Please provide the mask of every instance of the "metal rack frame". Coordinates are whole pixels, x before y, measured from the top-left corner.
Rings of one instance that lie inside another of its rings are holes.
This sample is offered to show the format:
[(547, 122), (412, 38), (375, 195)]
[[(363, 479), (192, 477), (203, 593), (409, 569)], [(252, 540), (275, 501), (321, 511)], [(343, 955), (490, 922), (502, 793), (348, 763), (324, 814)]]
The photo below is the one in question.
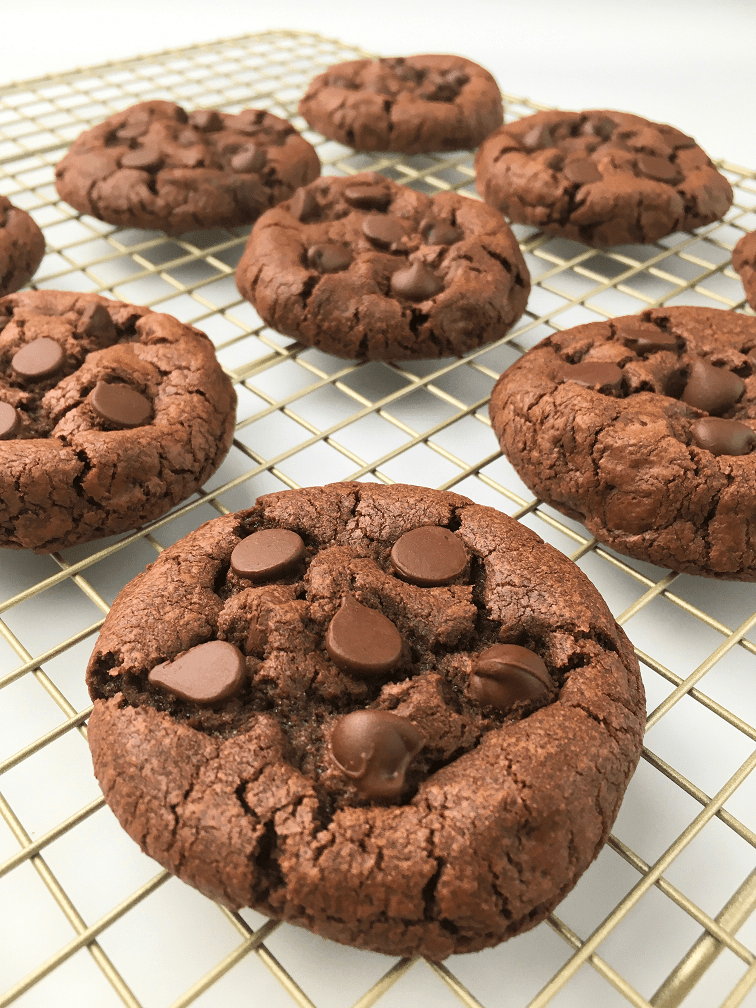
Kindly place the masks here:
[[(453, 488), (525, 521), (582, 565), (607, 596), (619, 622), (628, 626), (656, 703), (647, 720), (650, 731), (681, 709), (702, 711), (746, 753), (714, 791), (647, 747), (644, 766), (699, 808), (651, 861), (616, 831), (608, 847), (632, 872), (624, 892), (592, 926), (572, 927), (561, 912), (540, 928), (563, 939), (562, 950), (538, 988), (512, 1004), (540, 1008), (576, 988), (579, 969), (588, 964), (621, 1004), (673, 1008), (684, 1001), (724, 951), (735, 965), (716, 988), (721, 1008), (744, 1004), (756, 982), (756, 940), (746, 945), (736, 935), (756, 906), (756, 869), (737, 881), (712, 913), (672, 878), (675, 863), (715, 820), (753, 854), (756, 838), (748, 780), (756, 765), (756, 695), (743, 678), (736, 704), (718, 699), (718, 689), (702, 691), (704, 676), (755, 656), (756, 598), (750, 586), (732, 586), (738, 593), (628, 560), (596, 544), (582, 528), (529, 497), (495, 448), (485, 407), (492, 385), (506, 364), (553, 329), (664, 304), (702, 304), (748, 312), (729, 252), (740, 234), (756, 227), (756, 173), (721, 162), (737, 193), (726, 221), (649, 246), (628, 246), (603, 252), (517, 227), (535, 285), (528, 311), (511, 334), (460, 359), (414, 363), (353, 365), (291, 342), (266, 328), (234, 290), (233, 275), (248, 229), (209, 231), (168, 239), (164, 234), (118, 229), (76, 213), (56, 197), (52, 170), (72, 139), (105, 116), (145, 98), (166, 98), (193, 107), (263, 107), (292, 121), (317, 147), (326, 173), (349, 174), (371, 167), (426, 193), (454, 189), (475, 196), (470, 153), (413, 157), (358, 155), (311, 132), (296, 114), (297, 99), (313, 74), (332, 63), (369, 54), (311, 34), (284, 31), (234, 38), (0, 87), (0, 191), (33, 215), (45, 232), (49, 251), (33, 286), (94, 291), (164, 310), (209, 332), (224, 366), (240, 391), (240, 420), (230, 458), (204, 490), (164, 517), (129, 535), (29, 561), (33, 578), (14, 557), (0, 562), (0, 697), (23, 683), (43, 692), (58, 712), (41, 733), (31, 718), (28, 741), (0, 760), (0, 791), (35, 760), (65, 740), (86, 739), (87, 707), (60, 669), (82, 670), (81, 645), (88, 648), (106, 613), (113, 580), (123, 583), (157, 551), (207, 518), (249, 504), (259, 492), (324, 481), (311, 474), (322, 470), (334, 479), (408, 480), (404, 472), (424, 473), (430, 485)], [(97, 917), (79, 907), (51, 865), (57, 844), (83, 832), (105, 803), (97, 796), (42, 830), (0, 793), (0, 815), (15, 843), (7, 858), (0, 844), (0, 879), (20, 879), (22, 898), (32, 868), (68, 924), (70, 935), (0, 995), (0, 1008), (24, 997), (85, 949), (121, 1003), (134, 1008), (156, 1002), (135, 994), (133, 975), (108, 948), (109, 929), (149, 901), (170, 877), (161, 871)], [(613, 964), (612, 933), (654, 891), (695, 925), (697, 936), (670, 962), (667, 974), (645, 994)], [(212, 987), (253, 955), (301, 1008), (317, 1005), (268, 946), (284, 925), (218, 908), (235, 936), (233, 947), (171, 1002), (172, 1008), (204, 1002)], [(693, 664), (655, 652), (658, 635), (646, 643), (643, 618), (662, 619), (698, 628), (704, 649)], [(468, 988), (461, 956), (446, 964), (426, 963), (447, 994), (471, 1008), (486, 1005)], [(417, 958), (395, 962), (353, 1002), (355, 1008), (386, 1002), (392, 987), (418, 965)], [(63, 592), (66, 606), (84, 606), (73, 633), (49, 643), (30, 621), (53, 619)], [(507, 120), (546, 107), (505, 94)], [(725, 619), (731, 600), (738, 626)]]

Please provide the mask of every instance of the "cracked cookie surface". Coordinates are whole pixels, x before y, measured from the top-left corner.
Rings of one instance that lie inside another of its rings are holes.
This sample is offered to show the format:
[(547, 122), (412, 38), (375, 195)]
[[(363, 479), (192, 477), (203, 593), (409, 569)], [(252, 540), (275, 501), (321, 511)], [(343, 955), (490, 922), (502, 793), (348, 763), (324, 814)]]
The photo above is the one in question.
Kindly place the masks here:
[(144, 102), (113, 115), (78, 137), (56, 168), (56, 187), (60, 196), (78, 210), (115, 225), (162, 230), (175, 235), (199, 228), (240, 226), (254, 222), (262, 212), (291, 196), (297, 188), (320, 175), (320, 162), (313, 148), (289, 123), (265, 111), (249, 109), (234, 115), (205, 109), (188, 113), (178, 104), (157, 100)]
[(236, 398), (234, 390), (218, 364), (211, 342), (203, 333), (164, 314), (89, 294), (43, 290), (14, 294), (0, 300), (0, 547), (30, 548), (42, 554), (130, 529), (155, 518), (190, 495), (217, 469), (231, 444)]
[[(178, 876), (229, 907), (250, 906), (340, 942), (395, 955), (425, 954), (434, 959), (490, 946), (538, 924), (568, 892), (604, 844), (640, 752), (644, 712), (642, 682), (632, 648), (594, 588), (577, 567), (513, 519), (456, 494), (415, 487), (346, 483), (266, 495), (252, 509), (211, 521), (167, 550), (121, 592), (103, 626), (87, 672), (94, 708), (88, 731), (97, 776), (110, 807), (142, 849)], [(209, 645), (242, 654), (247, 680), (230, 699), (199, 703), (157, 686), (194, 664)], [(401, 651), (379, 671), (342, 663), (339, 648), (355, 644), (343, 627), (333, 632), (346, 607), (365, 609), (400, 633)], [(249, 540), (271, 530), (302, 538), (304, 552), (286, 551), (289, 567), (264, 583), (235, 573)], [(406, 775), (390, 793), (362, 776), (361, 740), (394, 731), (398, 725), (401, 752), (380, 757), (406, 766)], [(512, 704), (480, 688), (483, 677), (499, 675), (502, 654), (512, 658), (531, 686)], [(415, 531), (428, 525), (447, 559), (465, 554), (467, 563), (423, 566), (437, 586), (424, 588), (399, 576), (397, 567), (416, 571), (430, 540)], [(160, 627), (153, 621), (154, 597), (162, 598)], [(409, 546), (394, 548), (410, 532)]]
[(756, 312), (756, 232), (752, 232), (743, 236), (734, 247), (732, 255), (732, 266), (740, 276), (748, 303), (752, 309)]
[(23, 210), (13, 206), (6, 197), (0, 195), (0, 297), (12, 293), (24, 286), (33, 276), (44, 256), (45, 250), (45, 241), (41, 231), (31, 216)]
[(545, 232), (599, 247), (628, 243), (651, 243), (678, 230), (690, 230), (722, 218), (733, 200), (732, 187), (694, 140), (675, 128), (617, 111), (592, 110), (583, 112), (543, 111), (501, 127), (482, 144), (476, 156), (476, 186), (483, 199), (506, 215), (513, 222), (535, 226)]
[(417, 359), (459, 355), (504, 335), (524, 311), (530, 290), (529, 274), (518, 245), (503, 217), (485, 204), (451, 192), (431, 197), (395, 183), (377, 173), (368, 172), (345, 178), (325, 177), (303, 188), (289, 201), (263, 215), (253, 229), (236, 272), (236, 284), (267, 324), (299, 341), (340, 357), (374, 360)]
[(312, 127), (328, 138), (362, 151), (390, 151), (411, 154), (474, 148), (503, 122), (502, 98), (497, 83), (490, 73), (472, 61), (453, 55), (428, 54), (414, 56), (356, 60), (335, 65), (313, 79), (299, 105), (299, 112)]
[(678, 571), (725, 579), (756, 581), (756, 451), (756, 319), (729, 311), (692, 307), (672, 307), (575, 327), (546, 337), (503, 374), (494, 389), (489, 410), (502, 449), (533, 493), (570, 517), (580, 520), (597, 539), (622, 553)]

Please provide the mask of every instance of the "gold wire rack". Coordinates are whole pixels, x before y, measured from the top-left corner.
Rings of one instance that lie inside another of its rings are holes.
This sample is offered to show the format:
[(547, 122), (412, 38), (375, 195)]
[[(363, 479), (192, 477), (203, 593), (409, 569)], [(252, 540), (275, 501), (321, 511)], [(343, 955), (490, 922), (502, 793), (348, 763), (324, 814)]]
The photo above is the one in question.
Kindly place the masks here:
[[(163, 233), (118, 229), (72, 211), (54, 192), (54, 165), (81, 130), (140, 99), (165, 98), (192, 107), (265, 108), (292, 121), (316, 145), (326, 173), (350, 174), (370, 167), (425, 193), (453, 189), (475, 196), (470, 152), (418, 157), (360, 155), (310, 132), (296, 113), (297, 99), (312, 76), (328, 64), (367, 54), (312, 34), (280, 31), (219, 41), (0, 87), (0, 190), (44, 227), (48, 250), (34, 286), (96, 292), (164, 310), (207, 331), (239, 393), (239, 424), (231, 454), (211, 482), (188, 502), (137, 532), (44, 557), (5, 551), (0, 562), (0, 969), (0, 1006), (224, 1006), (445, 1006), (539, 1008), (543, 1005), (731, 1008), (756, 1002), (756, 855), (756, 675), (756, 586), (716, 583), (670, 573), (621, 557), (586, 537), (585, 530), (532, 498), (497, 450), (485, 407), (496, 377), (518, 354), (554, 329), (668, 304), (697, 304), (747, 311), (729, 251), (743, 232), (756, 228), (756, 173), (721, 162), (737, 193), (726, 221), (653, 244), (600, 251), (517, 227), (535, 285), (527, 313), (510, 336), (462, 358), (401, 364), (345, 362), (287, 340), (266, 327), (236, 292), (233, 275), (248, 229), (210, 230), (168, 239)], [(636, 645), (649, 695), (648, 744), (608, 846), (548, 923), (494, 950), (437, 963), (385, 957), (344, 948), (247, 911), (229, 913), (160, 871), (123, 835), (100, 796), (88, 760), (83, 668), (109, 601), (155, 554), (209, 517), (248, 505), (263, 491), (353, 478), (453, 488), (515, 516), (572, 557), (595, 582)], [(545, 107), (507, 94), (507, 120)]]

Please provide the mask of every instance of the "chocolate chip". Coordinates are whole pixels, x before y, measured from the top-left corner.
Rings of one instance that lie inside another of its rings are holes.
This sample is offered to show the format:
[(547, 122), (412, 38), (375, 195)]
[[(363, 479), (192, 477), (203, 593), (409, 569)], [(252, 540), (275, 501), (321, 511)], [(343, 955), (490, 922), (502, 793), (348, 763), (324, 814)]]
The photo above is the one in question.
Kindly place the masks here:
[(468, 556), (462, 541), (449, 529), (437, 526), (423, 526), (405, 533), (396, 540), (390, 554), (392, 563), (398, 574), (405, 580), (422, 587), (440, 586), (448, 584), (463, 572), (467, 564)]
[(42, 337), (34, 340), (24, 346), (14, 354), (11, 363), (13, 370), (22, 377), (36, 379), (44, 378), (58, 371), (64, 363), (64, 354), (62, 349), (56, 341), (47, 337)]
[(381, 710), (361, 710), (351, 712), (338, 720), (333, 729), (330, 742), (331, 753), (336, 764), (354, 783), (356, 787), (365, 797), (397, 800), (404, 788), (406, 772), (412, 759), (423, 747), (424, 739), (416, 727), (406, 718)]
[(450, 245), (462, 240), (464, 234), (461, 229), (445, 222), (440, 222), (430, 226), (425, 235), (425, 242), (429, 245)]
[(195, 131), (191, 129), (187, 129), (180, 132), (177, 137), (177, 143), (182, 147), (190, 147), (198, 143), (199, 140)]
[(562, 372), (564, 380), (573, 381), (582, 386), (601, 390), (608, 389), (612, 392), (617, 392), (621, 389), (622, 375), (622, 369), (614, 364), (607, 362), (598, 362), (587, 361), (572, 365), (565, 365)]
[(102, 303), (88, 303), (82, 312), (76, 327), (77, 331), (82, 335), (96, 339), (100, 343), (108, 345), (115, 341), (118, 336), (117, 330), (106, 307)]
[(223, 129), (223, 122), (218, 112), (214, 110), (206, 110), (196, 110), (190, 113), (188, 117), (188, 122), (197, 129), (203, 132), (214, 132)]
[(152, 415), (152, 405), (148, 399), (125, 383), (107, 383), (99, 380), (87, 399), (97, 414), (103, 419), (124, 428), (134, 428), (148, 423)]
[(627, 347), (637, 353), (647, 353), (664, 350), (671, 351), (677, 351), (677, 338), (671, 333), (665, 332), (653, 324), (638, 320), (624, 324), (617, 334)]
[(415, 262), (406, 268), (396, 271), (391, 278), (391, 292), (396, 296), (402, 297), (412, 301), (419, 302), (433, 297), (443, 289), (444, 283), (439, 277), (420, 262)]
[(568, 161), (564, 166), (562, 170), (566, 178), (573, 183), (581, 184), (588, 184), (599, 180), (603, 177), (596, 165), (592, 160), (586, 158)]
[(230, 165), (233, 170), (240, 173), (253, 172), (257, 172), (262, 168), (266, 161), (266, 153), (264, 148), (250, 144), (242, 148), (234, 154), (231, 160)]
[(230, 642), (216, 640), (197, 645), (170, 662), (161, 663), (153, 668), (148, 675), (149, 684), (162, 688), (181, 699), (205, 706), (229, 699), (240, 691), (246, 679), (246, 667), (244, 655)]
[(492, 646), (479, 654), (474, 660), (469, 685), (469, 694), (478, 703), (496, 708), (505, 714), (519, 703), (545, 700), (553, 690), (554, 684), (544, 662), (535, 652), (517, 645), (506, 644)]
[(391, 192), (384, 186), (377, 184), (364, 184), (345, 187), (343, 193), (345, 200), (352, 206), (359, 209), (385, 211), (391, 202)]
[(17, 432), (20, 425), (20, 416), (17, 410), (13, 406), (6, 402), (0, 401), (0, 440), (7, 440), (13, 438)]
[(698, 447), (705, 449), (717, 456), (724, 455), (744, 455), (749, 453), (756, 444), (756, 434), (750, 427), (738, 421), (709, 416), (700, 418), (691, 425), (691, 433)]
[(164, 158), (156, 147), (145, 147), (127, 151), (122, 155), (120, 163), (122, 168), (132, 168), (153, 171), (162, 166)]
[(296, 532), (287, 529), (273, 528), (256, 532), (240, 541), (233, 549), (230, 560), (231, 568), (238, 576), (256, 582), (260, 582), (277, 578), (287, 574), (300, 563), (305, 554), (305, 543)]
[(526, 133), (521, 142), (528, 150), (533, 151), (550, 147), (554, 145), (554, 139), (551, 127), (546, 124), (542, 124), (533, 127)]
[(692, 366), (689, 378), (681, 396), (682, 401), (714, 416), (723, 413), (738, 401), (745, 388), (744, 382), (736, 375), (725, 369), (716, 367), (703, 360), (696, 360)]
[(655, 180), (666, 182), (670, 182), (678, 176), (678, 170), (676, 166), (666, 158), (645, 154), (638, 154), (636, 158), (636, 163), (640, 172), (644, 175)]
[(341, 606), (329, 624), (325, 639), (325, 646), (331, 658), (337, 666), (355, 674), (368, 676), (388, 673), (399, 663), (402, 651), (402, 639), (395, 625), (380, 612), (362, 605), (351, 593), (347, 593), (342, 600)]
[(343, 246), (329, 243), (324, 243), (310, 247), (307, 253), (308, 261), (310, 265), (322, 273), (335, 273), (347, 268), (351, 263), (353, 259), (351, 251)]
[(589, 135), (594, 135), (605, 141), (611, 137), (613, 132), (616, 127), (616, 123), (607, 117), (598, 117), (594, 118), (588, 118), (582, 127), (582, 133)]
[(149, 117), (128, 120), (124, 125), (117, 130), (117, 136), (122, 139), (136, 139), (145, 134), (149, 127)]
[(659, 129), (664, 135), (666, 140), (676, 149), (682, 149), (696, 146), (696, 140), (677, 129), (668, 125), (660, 125)]
[(407, 236), (408, 229), (405, 223), (395, 216), (388, 214), (384, 215), (372, 214), (364, 218), (362, 225), (362, 233), (377, 247), (383, 249), (394, 248), (401, 240)]
[(304, 188), (299, 188), (295, 193), (289, 204), (289, 213), (301, 222), (306, 222), (312, 219), (318, 215), (320, 209), (317, 200), (312, 192)]

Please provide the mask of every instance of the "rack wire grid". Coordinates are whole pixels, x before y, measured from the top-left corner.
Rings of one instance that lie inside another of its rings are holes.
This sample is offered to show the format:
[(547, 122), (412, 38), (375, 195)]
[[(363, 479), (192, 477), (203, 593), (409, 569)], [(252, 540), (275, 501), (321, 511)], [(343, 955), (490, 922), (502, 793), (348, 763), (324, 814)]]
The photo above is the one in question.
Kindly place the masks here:
[[(166, 311), (207, 331), (239, 393), (239, 420), (232, 453), (207, 487), (168, 515), (130, 534), (43, 557), (3, 551), (0, 614), (0, 784), (0, 972), (7, 987), (0, 1006), (278, 1006), (512, 1006), (752, 1006), (756, 976), (756, 874), (756, 727), (756, 587), (676, 575), (617, 555), (529, 494), (497, 450), (485, 409), (490, 390), (502, 369), (551, 330), (664, 304), (700, 304), (747, 312), (729, 252), (742, 233), (756, 227), (756, 173), (720, 162), (737, 194), (725, 221), (651, 245), (598, 250), (516, 227), (535, 284), (527, 312), (512, 334), (463, 358), (409, 363), (350, 363), (301, 346), (269, 330), (236, 292), (233, 275), (248, 229), (202, 231), (171, 239), (158, 232), (118, 229), (75, 212), (56, 197), (53, 167), (80, 131), (140, 99), (166, 98), (191, 107), (264, 108), (289, 119), (315, 144), (327, 174), (350, 174), (370, 167), (425, 193), (453, 189), (475, 196), (470, 152), (413, 157), (358, 154), (310, 132), (295, 110), (310, 77), (332, 63), (369, 54), (312, 34), (281, 31), (236, 38), (46, 77), (0, 89), (0, 190), (43, 226), (49, 250), (33, 286), (97, 292)], [(572, 557), (594, 581), (637, 648), (649, 697), (648, 744), (607, 847), (548, 923), (493, 950), (436, 963), (350, 950), (246, 910), (232, 914), (161, 871), (121, 831), (100, 795), (89, 764), (85, 725), (90, 709), (83, 684), (83, 667), (110, 601), (160, 551), (208, 518), (249, 505), (262, 492), (348, 478), (382, 482), (405, 481), (453, 489), (509, 513)], [(545, 108), (522, 98), (504, 96), (507, 120)]]

